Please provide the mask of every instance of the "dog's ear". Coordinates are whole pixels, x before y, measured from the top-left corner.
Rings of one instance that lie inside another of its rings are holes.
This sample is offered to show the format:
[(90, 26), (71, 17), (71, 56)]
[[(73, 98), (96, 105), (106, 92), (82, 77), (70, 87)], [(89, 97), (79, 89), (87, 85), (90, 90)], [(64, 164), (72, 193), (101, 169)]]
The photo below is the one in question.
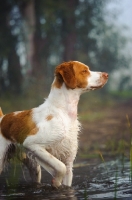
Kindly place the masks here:
[(71, 61), (69, 62), (65, 62), (56, 67), (55, 74), (56, 75), (58, 79), (60, 84), (64, 83), (62, 82), (64, 81), (67, 87), (73, 89), (75, 89), (77, 85), (77, 80), (76, 82), (75, 74), (73, 66), (73, 62)]

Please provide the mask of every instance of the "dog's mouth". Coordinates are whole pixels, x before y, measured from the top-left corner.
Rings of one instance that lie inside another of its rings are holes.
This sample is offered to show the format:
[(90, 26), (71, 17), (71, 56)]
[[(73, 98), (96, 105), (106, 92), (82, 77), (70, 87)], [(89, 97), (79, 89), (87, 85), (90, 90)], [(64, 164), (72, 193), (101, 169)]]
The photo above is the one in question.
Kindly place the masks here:
[(87, 88), (86, 88), (82, 91), (85, 91), (96, 90), (103, 87), (103, 85), (99, 85), (97, 86), (91, 86)]
[(91, 85), (90, 90), (95, 90), (103, 87), (105, 85), (103, 84), (96, 86), (92, 86)]
[(90, 86), (84, 89), (84, 91), (96, 90), (101, 88), (105, 85), (107, 81), (104, 82), (98, 85), (92, 86)]
[(107, 79), (106, 81), (96, 86), (92, 86), (91, 85), (90, 90), (95, 90), (103, 87), (107, 82)]

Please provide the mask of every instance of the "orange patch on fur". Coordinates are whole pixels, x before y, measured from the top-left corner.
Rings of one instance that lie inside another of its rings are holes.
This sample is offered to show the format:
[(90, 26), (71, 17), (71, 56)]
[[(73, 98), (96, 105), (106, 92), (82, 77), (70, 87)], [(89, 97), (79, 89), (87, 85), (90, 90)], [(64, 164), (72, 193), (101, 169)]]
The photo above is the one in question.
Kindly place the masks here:
[(47, 121), (51, 120), (53, 117), (52, 115), (48, 115), (46, 118)]
[(4, 115), (0, 106), (0, 117), (2, 117)]
[(38, 129), (37, 129), (35, 124), (32, 120), (32, 110), (26, 110), (28, 111), (24, 111), (17, 113), (19, 114), (11, 113), (4, 116), (1, 122), (1, 131), (3, 136), (7, 139), (12, 141), (13, 142), (23, 143), (23, 142), (29, 134), (30, 135), (35, 135), (37, 133)]
[(65, 62), (56, 67), (55, 71), (55, 75), (56, 77), (55, 81), (52, 86), (55, 87), (60, 88), (62, 85), (64, 81), (65, 83), (67, 87), (67, 88), (71, 88), (72, 89), (76, 88), (76, 82), (73, 66), (73, 61), (69, 61), (71, 62)]
[(85, 88), (87, 86), (88, 82), (88, 77), (90, 74), (89, 67), (82, 63), (78, 62), (75, 61), (74, 63), (73, 61), (74, 65), (75, 76), (77, 83), (77, 87), (80, 88)]
[(65, 62), (60, 65), (56, 67), (55, 74), (56, 77), (54, 82), (52, 86), (52, 87), (61, 88), (62, 85), (64, 81), (65, 83), (67, 88), (69, 88), (74, 89), (78, 87), (79, 88), (84, 88), (86, 87), (88, 83), (87, 84), (87, 79), (90, 74), (89, 68), (84, 64), (76, 61), (68, 61), (70, 62)]
[(61, 75), (60, 74), (56, 74), (56, 76), (55, 80), (52, 85), (52, 87), (61, 88), (61, 87), (63, 83), (63, 79)]

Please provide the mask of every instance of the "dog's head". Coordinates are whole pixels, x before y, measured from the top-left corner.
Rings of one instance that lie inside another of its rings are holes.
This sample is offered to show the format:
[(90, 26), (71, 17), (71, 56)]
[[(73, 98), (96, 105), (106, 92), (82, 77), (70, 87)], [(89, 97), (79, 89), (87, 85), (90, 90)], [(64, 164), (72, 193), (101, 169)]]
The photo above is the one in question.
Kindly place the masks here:
[(96, 72), (90, 71), (89, 67), (82, 63), (77, 61), (68, 61), (70, 62), (65, 62), (56, 67), (55, 72), (55, 76), (56, 78), (54, 83), (53, 84), (54, 87), (61, 88), (62, 84), (65, 83), (66, 87), (69, 89), (74, 89), (79, 88), (83, 90), (81, 91), (88, 91), (97, 89), (103, 87), (106, 83), (108, 79), (108, 74), (104, 72)]

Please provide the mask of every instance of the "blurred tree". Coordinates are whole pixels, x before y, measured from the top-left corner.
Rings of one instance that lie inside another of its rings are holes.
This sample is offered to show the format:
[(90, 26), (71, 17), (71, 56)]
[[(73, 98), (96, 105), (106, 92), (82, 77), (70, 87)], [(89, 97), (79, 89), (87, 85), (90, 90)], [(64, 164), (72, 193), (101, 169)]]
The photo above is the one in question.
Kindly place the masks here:
[(103, 71), (106, 71), (110, 73), (114, 70), (119, 68), (126, 67), (128, 68), (129, 64), (129, 60), (124, 54), (123, 50), (127, 42), (127, 39), (119, 33), (119, 31), (116, 27), (109, 25), (110, 26), (106, 25), (103, 24), (102, 27), (103, 32), (98, 36), (98, 40), (96, 41), (99, 41), (97, 45), (96, 58), (97, 62), (96, 64), (99, 69)]
[(99, 29), (100, 25), (104, 23), (105, 23), (104, 16), (104, 11), (105, 7), (108, 2), (107, 0), (106, 1), (100, 0), (96, 1), (96, 0), (86, 0), (82, 1), (79, 1), (79, 5), (75, 12), (76, 16), (76, 22), (77, 40), (76, 49), (77, 53), (77, 57), (79, 57), (83, 62), (88, 63), (89, 63), (90, 66), (94, 67), (94, 64), (93, 59), (91, 55), (95, 54), (98, 50), (97, 47), (98, 39), (99, 38), (95, 36), (98, 35), (102, 34), (102, 30)]
[(120, 84), (118, 89), (120, 90), (118, 91), (122, 91), (128, 88), (129, 89), (131, 90), (132, 89), (132, 85), (131, 87), (128, 85), (131, 78), (131, 77), (127, 75), (121, 79)]
[(38, 84), (38, 80), (44, 80), (45, 82), (49, 82), (54, 66), (62, 61), (75, 60), (79, 60), (91, 66), (96, 70), (104, 70), (110, 73), (116, 68), (122, 66), (122, 64), (127, 66), (128, 62), (126, 58), (120, 50), (126, 44), (126, 40), (121, 35), (114, 25), (107, 25), (105, 21), (105, 15), (104, 11), (106, 6), (109, 1), (107, 0), (56, 0), (13, 0), (2, 1), (0, 9), (0, 20), (1, 24), (0, 31), (0, 73), (1, 71), (0, 80), (1, 84), (0, 91), (10, 88), (16, 92), (20, 91), (22, 84), (22, 77), (23, 67), (19, 60), (20, 52), (18, 55), (18, 49), (20, 49), (20, 43), (25, 45), (26, 50), (24, 55), (27, 61), (27, 67), (25, 67), (24, 76), (28, 74), (36, 80), (37, 80), (36, 85)]
[[(85, 0), (81, 1), (77, 0), (67, 0), (69, 1), (61, 0), (56, 1), (52, 0), (47, 1), (39, 1), (39, 5), (41, 5), (38, 14), (40, 16), (41, 26), (40, 31), (41, 29), (41, 36), (47, 41), (47, 45), (42, 50), (43, 56), (47, 55), (46, 59), (54, 64), (58, 64), (58, 62), (71, 60), (75, 59), (76, 60), (80, 60), (84, 62), (90, 63), (90, 55), (88, 58), (88, 54), (92, 51), (97, 51), (97, 38), (92, 38), (92, 32), (96, 32), (98, 22), (99, 23), (104, 22), (103, 15), (103, 10), (105, 6), (107, 1), (99, 0), (100, 1), (92, 0)], [(53, 63), (53, 59), (49, 59), (56, 57)], [(50, 69), (48, 67), (47, 71)], [(39, 6), (36, 6), (37, 9)]]
[[(75, 12), (79, 3), (79, 0), (69, 0), (65, 2), (65, 8), (62, 9), (61, 12), (62, 23), (61, 32), (62, 42), (64, 50), (63, 49), (63, 54), (62, 58), (64, 61), (75, 60), (76, 58), (75, 47), (77, 40), (76, 41), (77, 36), (76, 27), (76, 19)], [(64, 0), (63, 3), (64, 5)]]
[(16, 93), (20, 93), (21, 91), (21, 84), (22, 80), (21, 67), (19, 59), (19, 56), (16, 54), (15, 45), (13, 45), (8, 55), (8, 72), (7, 70), (8, 74), (7, 74), (8, 76), (9, 86), (12, 91)]
[(30, 72), (32, 76), (37, 78), (38, 77), (42, 74), (43, 71), (42, 66), (40, 60), (40, 45), (41, 43), (39, 41), (41, 37), (41, 33), (39, 33), (38, 29), (37, 29), (40, 23), (40, 22), (38, 19), (37, 21), (38, 17), (36, 10), (38, 6), (40, 3), (39, 1), (31, 0), (16, 0), (16, 2), (20, 9), (24, 23), (23, 22), (24, 36), (24, 41), (26, 46), (27, 52), (27, 57), (28, 63), (30, 67)]
[[(18, 18), (13, 16), (13, 11), (14, 13), (15, 6), (13, 1), (6, 0), (1, 2), (0, 11), (0, 25), (1, 23), (0, 30), (0, 61), (1, 59), (0, 66), (1, 75), (0, 77), (1, 87), (1, 91), (4, 92), (9, 89), (14, 92), (20, 92), (21, 88), (21, 82), (22, 78), (20, 64), (19, 58), (17, 53), (18, 35), (15, 34), (14, 29), (14, 23), (17, 27), (18, 23)], [(3, 61), (6, 61), (6, 64), (4, 65), (5, 62)]]
[(5, 83), (4, 76), (2, 68), (3, 63), (3, 59), (1, 57), (0, 62), (0, 94), (6, 90), (5, 87)]
[(59, 0), (55, 1), (52, 0), (48, 1), (41, 1), (41, 17), (42, 27), (41, 31), (43, 36), (47, 37), (48, 34), (48, 43), (50, 47), (50, 53), (55, 54), (57, 50), (59, 57), (61, 54), (61, 60), (65, 61), (80, 58), (82, 54), (82, 61), (87, 57), (88, 62), (88, 52), (97, 50), (96, 46), (97, 38), (92, 38), (90, 34), (95, 31), (97, 27), (97, 23), (104, 22), (103, 10), (105, 6), (107, 1), (99, 0), (98, 1), (94, 0), (85, 0), (81, 1), (77, 0), (69, 0), (67, 1), (63, 0)]

